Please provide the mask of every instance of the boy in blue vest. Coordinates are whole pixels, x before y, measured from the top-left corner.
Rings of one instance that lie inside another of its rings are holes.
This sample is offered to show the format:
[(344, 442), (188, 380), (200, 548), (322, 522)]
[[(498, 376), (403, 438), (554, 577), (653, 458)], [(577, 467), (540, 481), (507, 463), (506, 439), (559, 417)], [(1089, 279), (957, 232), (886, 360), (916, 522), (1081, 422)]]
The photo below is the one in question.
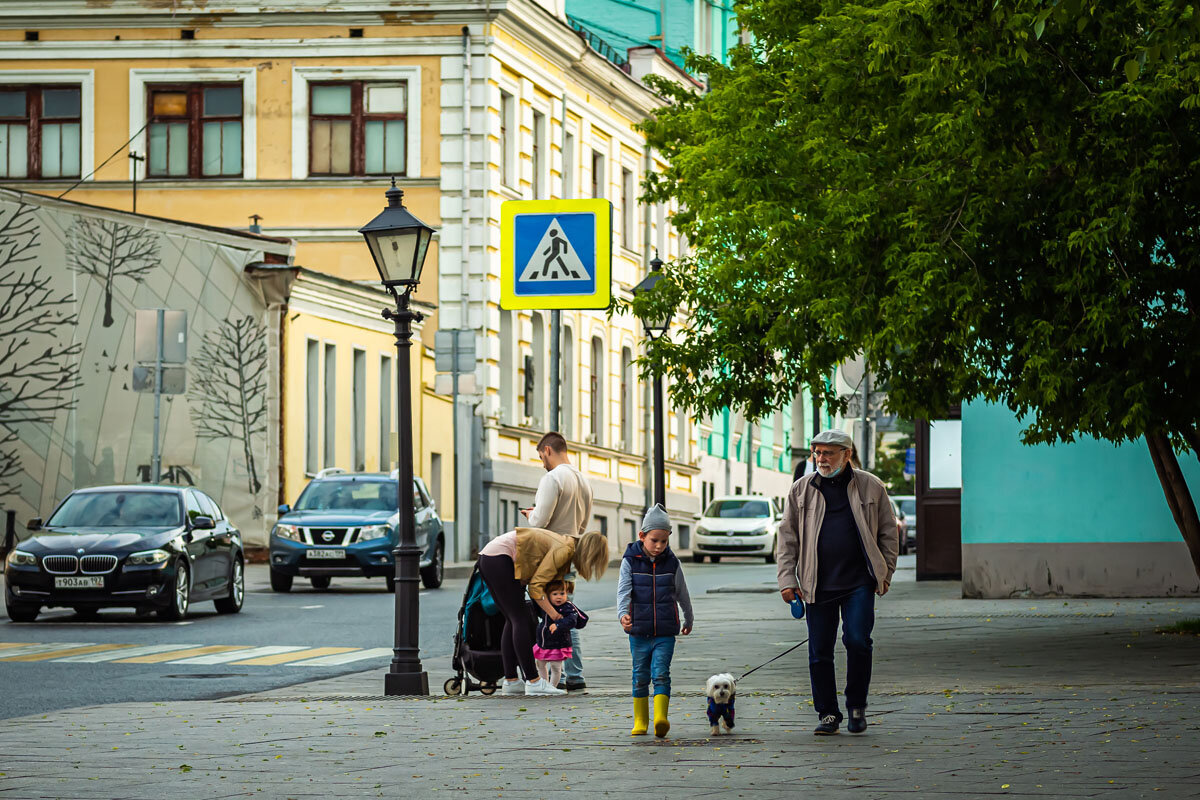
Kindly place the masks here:
[[(645, 513), (639, 534), (639, 541), (630, 544), (623, 557), (618, 583), (618, 614), (622, 627), (629, 635), (632, 658), (632, 693), (634, 705), (634, 722), (631, 735), (646, 735), (649, 721), (649, 683), (654, 683), (654, 732), (657, 737), (664, 737), (669, 730), (668, 711), (670, 691), (670, 666), (677, 635), (688, 635), (694, 626), (693, 610), (680, 562), (669, 548), (670, 520), (663, 506), (656, 504)], [(681, 626), (679, 617), (680, 607), (685, 615)]]

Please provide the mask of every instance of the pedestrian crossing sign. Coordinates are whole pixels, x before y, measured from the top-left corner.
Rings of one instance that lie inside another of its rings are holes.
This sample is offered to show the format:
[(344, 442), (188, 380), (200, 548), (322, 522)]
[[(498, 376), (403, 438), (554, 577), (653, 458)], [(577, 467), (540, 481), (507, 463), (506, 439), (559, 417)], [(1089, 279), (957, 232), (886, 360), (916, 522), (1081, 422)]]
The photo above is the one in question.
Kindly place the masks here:
[(611, 297), (611, 250), (612, 204), (604, 199), (508, 201), (501, 205), (501, 308), (507, 310), (530, 309), (603, 309), (609, 305)]

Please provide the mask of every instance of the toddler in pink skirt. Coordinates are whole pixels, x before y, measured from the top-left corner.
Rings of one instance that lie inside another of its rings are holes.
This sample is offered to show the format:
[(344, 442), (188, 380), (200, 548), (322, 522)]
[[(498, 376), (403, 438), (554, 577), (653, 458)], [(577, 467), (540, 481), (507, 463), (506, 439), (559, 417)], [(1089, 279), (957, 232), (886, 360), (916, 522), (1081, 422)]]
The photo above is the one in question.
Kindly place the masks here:
[(543, 613), (537, 629), (533, 651), (539, 676), (551, 686), (557, 686), (562, 676), (563, 662), (572, 657), (571, 629), (582, 629), (588, 621), (587, 615), (567, 600), (568, 593), (565, 581), (550, 581), (545, 586), (547, 598), (561, 618), (553, 621)]

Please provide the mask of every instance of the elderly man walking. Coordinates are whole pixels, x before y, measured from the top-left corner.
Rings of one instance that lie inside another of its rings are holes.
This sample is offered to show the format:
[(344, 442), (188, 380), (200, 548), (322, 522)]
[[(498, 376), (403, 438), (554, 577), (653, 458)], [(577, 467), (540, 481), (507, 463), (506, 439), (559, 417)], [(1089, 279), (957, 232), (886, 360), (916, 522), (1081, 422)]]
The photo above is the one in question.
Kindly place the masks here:
[(790, 603), (797, 597), (805, 601), (809, 638), (809, 662), (813, 701), (819, 720), (815, 735), (837, 735), (843, 717), (838, 699), (834, 663), (834, 650), (840, 615), (847, 658), (845, 697), (849, 720), (846, 728), (852, 733), (865, 732), (867, 699), (871, 673), (874, 595), (886, 595), (894, 573), (899, 547), (895, 517), (884, 484), (873, 475), (850, 466), (852, 438), (845, 431), (827, 430), (811, 439), (817, 470), (795, 481), (789, 493), (778, 537), (778, 584), (784, 601)]
[[(523, 512), (533, 527), (544, 528), (563, 535), (581, 536), (592, 519), (592, 492), (587, 480), (570, 462), (567, 442), (559, 432), (550, 431), (542, 437), (536, 448), (546, 473), (539, 482), (534, 505)], [(585, 689), (579, 631), (573, 628), (570, 632), (572, 644), (572, 655), (564, 664), (564, 681), (558, 687), (569, 691)], [(571, 572), (566, 575), (568, 586), (573, 586), (575, 574)]]

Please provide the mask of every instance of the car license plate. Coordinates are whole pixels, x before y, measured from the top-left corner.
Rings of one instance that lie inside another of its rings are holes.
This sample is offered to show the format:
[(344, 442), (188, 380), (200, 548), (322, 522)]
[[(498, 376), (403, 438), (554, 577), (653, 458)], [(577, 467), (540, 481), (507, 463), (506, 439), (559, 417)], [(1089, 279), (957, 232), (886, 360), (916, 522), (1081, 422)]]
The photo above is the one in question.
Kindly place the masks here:
[(55, 578), (55, 588), (104, 588), (104, 578), (101, 576), (60, 576)]
[(345, 559), (345, 549), (311, 549), (306, 554), (309, 559)]

